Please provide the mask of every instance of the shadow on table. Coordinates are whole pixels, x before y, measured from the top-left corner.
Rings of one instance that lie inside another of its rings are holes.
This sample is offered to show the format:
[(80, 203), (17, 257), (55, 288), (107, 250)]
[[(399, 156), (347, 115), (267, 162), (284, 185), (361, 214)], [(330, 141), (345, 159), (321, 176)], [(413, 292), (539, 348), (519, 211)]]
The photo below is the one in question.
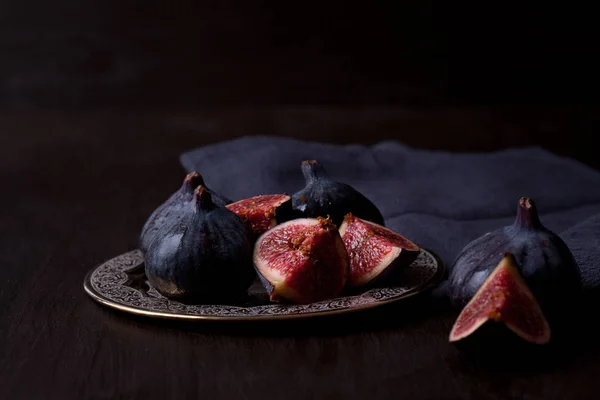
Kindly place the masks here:
[(334, 336), (399, 328), (403, 326), (434, 317), (444, 311), (434, 306), (427, 293), (404, 299), (395, 303), (386, 304), (375, 308), (349, 312), (345, 314), (327, 315), (304, 318), (273, 320), (221, 321), (191, 321), (156, 319), (117, 312), (110, 310), (104, 311), (114, 315), (110, 322), (120, 325), (124, 323), (142, 328), (177, 330), (203, 334), (216, 334), (249, 337), (297, 337)]
[(573, 309), (566, 322), (559, 326), (552, 326), (552, 339), (550, 344), (542, 346), (538, 345), (529, 346), (505, 345), (499, 344), (495, 347), (462, 348), (457, 345), (447, 361), (452, 367), (477, 373), (478, 369), (503, 373), (515, 373), (526, 374), (563, 369), (570, 364), (584, 362), (588, 359), (596, 357), (600, 349), (600, 324), (596, 321), (597, 307), (600, 302), (600, 289), (585, 294), (578, 309)]
[[(585, 295), (580, 309), (573, 311), (572, 319), (575, 323), (572, 329), (563, 329), (559, 335), (554, 335), (553, 344), (535, 351), (522, 352), (518, 349), (497, 347), (491, 356), (489, 346), (476, 351), (467, 352), (446, 341), (451, 325), (459, 312), (433, 298), (426, 293), (372, 309), (352, 312), (345, 314), (291, 320), (227, 322), (205, 321), (192, 322), (154, 319), (117, 312), (106, 309), (109, 322), (116, 331), (127, 331), (135, 335), (142, 334), (144, 330), (159, 331), (166, 334), (170, 332), (206, 335), (220, 335), (241, 338), (280, 338), (339, 337), (356, 334), (407, 329), (429, 335), (437, 333), (441, 336), (434, 346), (450, 368), (466, 374), (485, 374), (491, 371), (501, 376), (505, 373), (525, 375), (566, 368), (569, 364), (583, 362), (587, 359), (596, 356), (600, 348), (600, 326), (593, 317), (597, 314), (596, 304), (600, 304), (600, 290)], [(436, 324), (424, 323), (437, 318)]]

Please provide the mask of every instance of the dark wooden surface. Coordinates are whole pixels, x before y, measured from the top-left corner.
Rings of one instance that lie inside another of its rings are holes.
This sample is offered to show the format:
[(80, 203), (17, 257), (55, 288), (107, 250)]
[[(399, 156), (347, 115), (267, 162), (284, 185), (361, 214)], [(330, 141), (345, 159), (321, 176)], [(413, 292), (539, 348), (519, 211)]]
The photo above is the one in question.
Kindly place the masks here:
[[(599, 329), (586, 323), (559, 355), (516, 365), (492, 362), (484, 365), (467, 359), (446, 341), (456, 310), (435, 309), (424, 296), (378, 311), (310, 322), (267, 324), (169, 324), (133, 317), (101, 307), (88, 298), (82, 288), (83, 277), (90, 268), (107, 259), (135, 248), (139, 230), (152, 209), (177, 187), (183, 173), (177, 158), (180, 152), (197, 146), (245, 134), (275, 134), (342, 143), (351, 142), (368, 143), (391, 137), (416, 146), (454, 150), (489, 150), (506, 146), (544, 143), (560, 154), (573, 155), (598, 168), (587, 134), (595, 129), (594, 109), (480, 109), (338, 108), (316, 107), (309, 108), (222, 110), (55, 112), (4, 113), (0, 117), (0, 180), (3, 184), (0, 214), (0, 399), (241, 399), (278, 398), (301, 399), (590, 399), (597, 398), (596, 380), (600, 373)], [(591, 298), (582, 315), (589, 319), (597, 313), (598, 298)]]

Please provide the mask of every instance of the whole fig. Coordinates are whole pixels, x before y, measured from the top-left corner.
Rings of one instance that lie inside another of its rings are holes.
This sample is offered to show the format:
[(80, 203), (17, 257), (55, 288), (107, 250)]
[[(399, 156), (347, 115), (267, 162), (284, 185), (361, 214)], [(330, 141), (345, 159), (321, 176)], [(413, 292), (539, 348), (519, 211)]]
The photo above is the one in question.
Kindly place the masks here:
[(202, 185), (194, 191), (193, 199), (182, 206), (184, 211), (177, 223), (165, 225), (159, 230), (154, 241), (150, 245), (145, 256), (145, 270), (149, 281), (156, 290), (166, 297), (183, 301), (202, 301), (243, 296), (256, 276), (252, 263), (252, 254), (253, 246), (251, 229), (236, 214), (226, 208), (215, 205), (209, 192)]
[(516, 260), (520, 273), (542, 308), (547, 312), (559, 310), (581, 291), (580, 271), (570, 250), (560, 237), (543, 226), (539, 218), (536, 206), (532, 199), (524, 197), (519, 200), (516, 219), (513, 224), (487, 233), (466, 245), (456, 258), (450, 271), (448, 279), (448, 294), (453, 305), (462, 308), (468, 303), (489, 275), (499, 263), (507, 251), (512, 253)]
[(362, 219), (384, 226), (384, 219), (378, 208), (366, 197), (354, 188), (347, 184), (333, 180), (322, 165), (314, 160), (304, 160), (301, 165), (306, 184), (304, 188), (292, 196), (292, 205), (294, 209), (303, 213), (305, 217), (312, 218), (323, 217), (330, 218), (332, 222), (338, 226), (342, 223), (345, 215), (350, 213)]
[(157, 207), (146, 221), (141, 231), (139, 248), (145, 253), (163, 224), (170, 224), (177, 223), (183, 216), (187, 204), (194, 199), (194, 189), (201, 185), (210, 193), (214, 204), (220, 206), (224, 206), (233, 202), (225, 197), (218, 194), (207, 188), (201, 175), (197, 172), (192, 172), (187, 174), (180, 188), (174, 193), (163, 203)]

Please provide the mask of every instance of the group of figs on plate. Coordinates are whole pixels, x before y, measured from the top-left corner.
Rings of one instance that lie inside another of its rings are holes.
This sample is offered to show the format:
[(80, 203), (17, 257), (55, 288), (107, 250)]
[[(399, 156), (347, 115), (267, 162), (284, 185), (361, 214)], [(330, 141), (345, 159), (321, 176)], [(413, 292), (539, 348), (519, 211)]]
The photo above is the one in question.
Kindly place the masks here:
[[(385, 227), (383, 215), (370, 200), (350, 185), (334, 180), (316, 160), (307, 160), (300, 163), (306, 186), (291, 196), (285, 193), (265, 194), (234, 201), (208, 188), (199, 172), (189, 173), (178, 190), (154, 211), (143, 226), (139, 245), (144, 254), (146, 277), (157, 291), (168, 298), (181, 301), (202, 302), (245, 297), (248, 289), (258, 275), (271, 301), (304, 304), (333, 298), (341, 294), (388, 283), (394, 274), (412, 263), (420, 253), (420, 247), (402, 235)], [(524, 197), (519, 199), (515, 223), (489, 232), (467, 244), (455, 259), (444, 286), (452, 304), (461, 310), (450, 332), (449, 341), (459, 343), (508, 335), (521, 342), (546, 345), (551, 339), (551, 326), (569, 313), (570, 306), (581, 291), (580, 271), (571, 252), (562, 239), (542, 224), (534, 200)]]
[(235, 202), (209, 189), (198, 172), (188, 173), (180, 188), (154, 211), (143, 226), (140, 238), (140, 248), (144, 254), (146, 276), (153, 287), (165, 297), (179, 301), (201, 303), (244, 297), (257, 275), (267, 291), (270, 301), (303, 304), (334, 298), (346, 291), (363, 289), (387, 282), (395, 272), (412, 263), (420, 252), (420, 247), (408, 239), (386, 227), (381, 213), (370, 200), (350, 185), (334, 180), (316, 160), (307, 160), (300, 163), (306, 186), (293, 195), (282, 193), (258, 195)]
[(581, 291), (580, 270), (570, 250), (562, 239), (541, 223), (535, 203), (532, 199), (524, 197), (519, 199), (515, 223), (489, 232), (467, 244), (455, 259), (446, 282), (446, 290), (452, 304), (462, 310), (450, 331), (449, 341), (472, 349), (471, 344), (493, 343), (497, 345), (504, 343), (517, 343), (527, 346), (548, 344), (551, 340), (551, 328), (566, 321)]

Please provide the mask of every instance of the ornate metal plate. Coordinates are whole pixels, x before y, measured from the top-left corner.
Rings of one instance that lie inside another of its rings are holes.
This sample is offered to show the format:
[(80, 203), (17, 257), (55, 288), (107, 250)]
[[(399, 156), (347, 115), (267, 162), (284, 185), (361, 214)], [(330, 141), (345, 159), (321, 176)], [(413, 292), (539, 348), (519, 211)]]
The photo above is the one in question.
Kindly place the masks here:
[(275, 304), (268, 301), (258, 279), (248, 291), (248, 299), (242, 303), (189, 305), (170, 300), (162, 296), (147, 282), (144, 271), (144, 260), (141, 251), (135, 250), (118, 256), (96, 267), (87, 274), (84, 281), (84, 288), (91, 297), (100, 303), (113, 308), (135, 314), (161, 318), (201, 320), (251, 320), (300, 318), (343, 313), (370, 308), (406, 298), (424, 291), (439, 282), (443, 273), (442, 262), (430, 251), (422, 249), (419, 257), (396, 278), (393, 286), (370, 289), (361, 293), (304, 305)]

